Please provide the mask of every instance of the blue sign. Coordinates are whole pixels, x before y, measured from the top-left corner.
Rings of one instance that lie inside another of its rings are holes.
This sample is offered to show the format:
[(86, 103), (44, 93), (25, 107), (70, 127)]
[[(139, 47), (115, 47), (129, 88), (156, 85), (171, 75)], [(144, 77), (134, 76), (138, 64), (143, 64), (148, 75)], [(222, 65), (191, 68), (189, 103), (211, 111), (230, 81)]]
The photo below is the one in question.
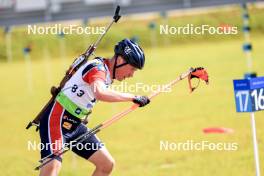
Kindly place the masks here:
[(233, 80), (234, 91), (235, 95), (236, 109), (237, 112), (253, 112), (257, 111), (264, 110), (264, 77), (259, 77), (255, 78), (239, 80)]

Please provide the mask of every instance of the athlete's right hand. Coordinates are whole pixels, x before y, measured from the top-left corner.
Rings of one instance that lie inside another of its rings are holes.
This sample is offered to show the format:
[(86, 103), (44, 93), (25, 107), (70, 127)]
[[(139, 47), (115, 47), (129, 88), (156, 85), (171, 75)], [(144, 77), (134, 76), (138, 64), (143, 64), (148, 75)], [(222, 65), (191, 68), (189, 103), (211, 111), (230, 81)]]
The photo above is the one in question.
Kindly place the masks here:
[(150, 103), (150, 99), (146, 96), (135, 96), (135, 99), (134, 97), (133, 102), (139, 105), (139, 107), (142, 107)]

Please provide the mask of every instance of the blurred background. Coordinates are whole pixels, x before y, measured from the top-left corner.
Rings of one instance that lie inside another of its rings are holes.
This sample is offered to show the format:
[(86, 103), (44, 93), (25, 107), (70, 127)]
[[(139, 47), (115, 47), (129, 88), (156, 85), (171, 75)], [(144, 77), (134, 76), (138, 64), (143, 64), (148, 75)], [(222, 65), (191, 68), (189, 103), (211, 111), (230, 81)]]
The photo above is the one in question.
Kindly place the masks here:
[[(112, 175), (143, 175), (168, 176), (183, 175), (187, 176), (202, 175), (236, 175), (247, 176), (255, 174), (255, 170), (252, 138), (249, 113), (240, 114), (236, 113), (232, 79), (242, 79), (245, 73), (255, 72), (259, 76), (264, 76), (264, 35), (264, 1), (254, 0), (149, 0), (145, 1), (133, 0), (0, 0), (0, 78), (2, 82), (0, 90), (0, 128), (1, 132), (0, 151), (0, 161), (1, 175), (39, 175), (33, 170), (40, 157), (39, 151), (28, 150), (28, 141), (34, 141), (39, 142), (39, 136), (34, 129), (25, 130), (28, 121), (32, 120), (51, 96), (49, 90), (52, 85), (58, 85), (66, 71), (75, 58), (86, 50), (89, 45), (96, 41), (100, 33), (100, 27), (104, 27), (110, 22), (116, 6), (120, 4), (122, 17), (118, 23), (113, 25), (96, 50), (96, 55), (108, 58), (113, 57), (113, 47), (119, 41), (125, 38), (129, 38), (139, 43), (145, 51), (146, 63), (144, 70), (138, 71), (132, 79), (125, 81), (130, 85), (140, 82), (148, 85), (157, 84), (166, 84), (191, 67), (203, 66), (208, 70), (210, 77), (210, 86), (200, 83), (200, 87), (193, 94), (189, 93), (187, 80), (182, 81), (173, 88), (172, 92), (162, 94), (153, 100), (151, 104), (145, 108), (135, 111), (116, 124), (102, 131), (98, 135), (104, 142), (116, 161), (116, 166)], [(208, 141), (214, 143), (221, 142), (238, 144), (238, 149), (234, 151), (160, 151), (160, 141), (168, 141), (174, 143), (185, 142), (190, 139), (195, 142)], [(196, 26), (207, 25), (215, 27), (220, 27), (224, 30), (236, 27), (238, 32), (234, 34), (167, 34), (161, 33), (162, 26), (183, 27), (189, 24)], [(70, 152), (64, 156), (63, 167), (60, 175), (75, 176), (89, 175), (94, 168), (91, 164)], [(92, 127), (122, 110), (130, 105), (130, 103), (109, 103), (99, 102), (94, 109), (88, 126)], [(89, 27), (89, 34), (81, 33), (66, 34), (59, 30), (52, 34), (29, 33), (29, 25), (40, 27), (52, 27), (56, 26), (67, 27), (71, 25), (82, 28)], [(264, 112), (256, 112), (257, 137), (258, 141), (261, 172), (264, 173), (264, 139), (263, 120)], [(223, 127), (232, 129), (234, 133), (212, 134), (204, 134), (203, 129), (209, 127)], [(136, 94), (150, 94), (150, 92), (140, 91)]]

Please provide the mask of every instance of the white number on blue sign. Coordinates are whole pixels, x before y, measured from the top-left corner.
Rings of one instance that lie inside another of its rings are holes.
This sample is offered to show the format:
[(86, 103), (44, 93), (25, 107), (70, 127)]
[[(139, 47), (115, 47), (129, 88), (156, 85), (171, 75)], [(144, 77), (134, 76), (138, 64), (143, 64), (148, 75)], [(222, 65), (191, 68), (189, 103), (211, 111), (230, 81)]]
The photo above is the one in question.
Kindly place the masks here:
[(239, 112), (252, 112), (264, 110), (264, 77), (258, 77), (254, 78), (246, 79), (233, 80), (234, 89), (236, 106), (236, 111)]
[(243, 111), (241, 112), (247, 111), (249, 96), (249, 91), (238, 91), (236, 94), (237, 99), (238, 97), (240, 111)]
[(264, 93), (263, 89), (264, 90), (263, 88), (259, 89), (256, 89), (252, 91), (251, 95), (254, 101), (255, 106), (255, 110), (257, 111), (260, 110), (264, 110), (264, 96), (263, 91)]

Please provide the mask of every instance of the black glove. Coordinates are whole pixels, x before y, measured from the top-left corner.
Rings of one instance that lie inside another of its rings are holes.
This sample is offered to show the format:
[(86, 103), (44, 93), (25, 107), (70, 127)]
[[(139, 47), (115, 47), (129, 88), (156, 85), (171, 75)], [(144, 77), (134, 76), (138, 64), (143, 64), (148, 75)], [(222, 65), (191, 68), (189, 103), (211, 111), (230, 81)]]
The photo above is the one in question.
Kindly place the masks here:
[(133, 102), (139, 105), (139, 107), (142, 107), (148, 104), (149, 102), (150, 104), (150, 99), (146, 96), (136, 96), (133, 100)]

